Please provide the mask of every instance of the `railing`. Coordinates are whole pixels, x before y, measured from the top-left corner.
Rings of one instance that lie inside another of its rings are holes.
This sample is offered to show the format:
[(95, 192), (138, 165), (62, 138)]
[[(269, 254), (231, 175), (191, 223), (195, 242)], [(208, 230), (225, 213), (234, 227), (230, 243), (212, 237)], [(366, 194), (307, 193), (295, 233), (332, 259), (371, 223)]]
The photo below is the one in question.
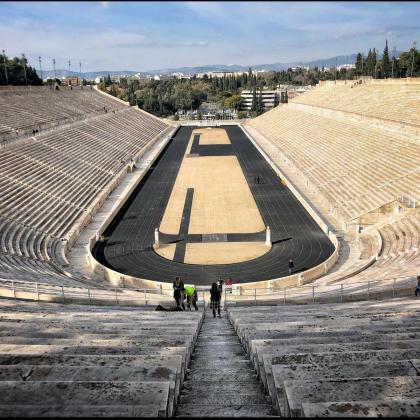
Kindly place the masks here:
[[(54, 285), (46, 283), (0, 279), (0, 296), (17, 298), (40, 301), (52, 301), (62, 303), (104, 304), (129, 305), (143, 305), (164, 303), (172, 305), (174, 301), (172, 294), (172, 290), (166, 291), (159, 289), (137, 289), (135, 288), (123, 289), (117, 287), (107, 289), (87, 288), (59, 285)], [(198, 291), (199, 300), (206, 306), (206, 290)]]
[(418, 280), (414, 278), (398, 278), (383, 280), (374, 280), (363, 282), (344, 283), (325, 285), (305, 285), (297, 287), (293, 286), (289, 286), (281, 288), (277, 287), (272, 289), (266, 288), (240, 289), (240, 285), (231, 291), (224, 290), (224, 302), (226, 307), (230, 304), (238, 304), (242, 303), (249, 304), (277, 304), (324, 303), (365, 300), (395, 297), (408, 296), (413, 295)]
[[(399, 278), (327, 285), (315, 285), (291, 286), (279, 288), (228, 289), (224, 287), (222, 299), (225, 307), (235, 304), (294, 304), (317, 303), (334, 303), (375, 299), (408, 296), (413, 295), (417, 282), (413, 276), (412, 278)], [(62, 303), (100, 304), (117, 305), (156, 305), (160, 303), (172, 306), (174, 302), (171, 289), (137, 289), (133, 288), (125, 289), (116, 288), (108, 289), (86, 288), (11, 280), (0, 279), (0, 296), (40, 301), (52, 301)], [(205, 308), (209, 293), (209, 287), (197, 287), (198, 298)]]
[(21, 298), (42, 301), (55, 301), (65, 303), (89, 303), (130, 304), (144, 304), (153, 303), (157, 300), (162, 301), (167, 300), (170, 296), (156, 293), (156, 289), (136, 289), (122, 290), (118, 288), (108, 289), (87, 288), (48, 284), (44, 283), (36, 283), (14, 280), (0, 280), (0, 296), (7, 297)]

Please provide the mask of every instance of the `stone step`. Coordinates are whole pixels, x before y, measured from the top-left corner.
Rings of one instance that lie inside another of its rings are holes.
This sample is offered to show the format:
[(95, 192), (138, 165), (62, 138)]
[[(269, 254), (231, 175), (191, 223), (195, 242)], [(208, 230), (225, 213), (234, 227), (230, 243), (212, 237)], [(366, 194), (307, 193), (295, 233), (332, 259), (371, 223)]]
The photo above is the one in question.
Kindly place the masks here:
[[(359, 343), (368, 342), (379, 342), (384, 339), (384, 335), (378, 334), (358, 334), (354, 335), (337, 336), (328, 340), (323, 337), (315, 337), (280, 339), (272, 338), (253, 340), (249, 342), (249, 351), (255, 355), (257, 347), (261, 348), (267, 346), (281, 347), (283, 345), (290, 347), (290, 346), (326, 344), (330, 342), (337, 345), (340, 344), (346, 345), (355, 342)], [(386, 335), (386, 339), (390, 341), (399, 341), (416, 340), (420, 342), (420, 333), (390, 333)]]
[(137, 355), (152, 356), (179, 355), (183, 356), (183, 364), (187, 367), (189, 359), (188, 351), (187, 347), (163, 347), (159, 348), (153, 347), (141, 347), (137, 346), (133, 347), (115, 346), (91, 346), (87, 345), (71, 346), (45, 345), (0, 345), (0, 356), (13, 354), (20, 355), (47, 355), (52, 354), (75, 355)]
[(215, 382), (232, 381), (250, 381), (257, 380), (256, 374), (250, 367), (249, 369), (241, 367), (235, 368), (230, 368), (229, 365), (223, 366), (218, 365), (213, 368), (203, 368), (199, 366), (191, 371), (193, 372), (188, 373), (187, 379), (194, 378), (194, 381), (211, 381)]
[(233, 345), (229, 346), (229, 350), (224, 346), (220, 349), (216, 346), (206, 346), (194, 347), (197, 349), (193, 355), (193, 360), (203, 359), (209, 357), (210, 359), (215, 358), (217, 359), (218, 357), (222, 358), (223, 356), (228, 355), (231, 357), (239, 356), (246, 357), (246, 352), (242, 345)]
[(348, 379), (340, 380), (284, 381), (284, 388), (286, 397), (285, 416), (303, 416), (302, 403), (313, 403), (333, 401), (352, 401), (364, 400), (369, 401), (381, 399), (385, 400), (400, 399), (420, 399), (420, 378), (399, 376), (400, 377), (386, 378), (378, 377), (374, 378)]
[(236, 350), (236, 349), (240, 349), (244, 350), (243, 346), (239, 341), (233, 342), (218, 341), (214, 341), (202, 342), (201, 339), (195, 344), (195, 349), (207, 349), (211, 351), (226, 351), (230, 352), (231, 349)]
[(418, 417), (420, 410), (420, 399), (397, 399), (387, 400), (361, 401), (327, 402), (319, 403), (302, 403), (302, 411), (304, 416), (312, 418), (317, 417)]
[(188, 338), (184, 335), (172, 334), (156, 336), (158, 335), (133, 336), (116, 336), (111, 338), (99, 336), (91, 336), (81, 335), (71, 338), (50, 338), (28, 337), (22, 337), (18, 336), (14, 337), (0, 337), (0, 344), (23, 344), (34, 345), (38, 344), (51, 345), (62, 345), (66, 346), (77, 345), (95, 345), (99, 346), (110, 345), (129, 346), (133, 345), (144, 346), (166, 346), (170, 345), (177, 346), (190, 346), (193, 342), (192, 337)]
[(154, 355), (150, 354), (146, 355), (113, 355), (101, 354), (85, 355), (81, 354), (77, 355), (67, 354), (22, 354), (0, 354), (0, 365), (56, 365), (79, 366), (125, 366), (129, 367), (148, 366), (171, 366), (182, 366), (183, 356), (168, 352), (161, 355)]
[(264, 417), (277, 417), (277, 414), (275, 410), (271, 405), (265, 404), (259, 404), (235, 405), (227, 406), (219, 404), (209, 405), (211, 404), (180, 404), (177, 408), (176, 417), (231, 417), (257, 417), (255, 418)]
[(272, 338), (295, 338), (300, 337), (304, 338), (311, 337), (332, 337), (340, 335), (356, 335), (361, 333), (366, 334), (383, 334), (400, 332), (415, 333), (420, 332), (420, 327), (415, 325), (409, 326), (383, 324), (381, 325), (374, 324), (372, 325), (365, 325), (359, 326), (353, 329), (345, 328), (343, 325), (339, 326), (333, 326), (330, 328), (325, 329), (321, 328), (314, 329), (305, 327), (297, 329), (281, 330), (276, 328), (258, 327), (243, 329), (237, 332), (240, 338), (251, 339), (255, 339), (259, 338), (258, 335), (264, 336), (273, 335), (278, 336)]
[(74, 405), (69, 403), (69, 405), (11, 405), (0, 405), (0, 417), (52, 417), (56, 418), (61, 417), (80, 417), (84, 418), (89, 417), (134, 417), (147, 418), (159, 416), (159, 408), (147, 405), (133, 405), (129, 406), (121, 405)]
[(410, 361), (375, 362), (370, 360), (365, 362), (344, 363), (333, 365), (329, 364), (325, 365), (303, 364), (288, 366), (273, 365), (271, 374), (273, 378), (270, 378), (266, 371), (267, 383), (273, 403), (275, 403), (279, 412), (284, 414), (284, 400), (285, 398), (283, 385), (284, 381), (291, 380), (309, 380), (365, 378), (381, 376), (382, 377), (407, 376), (417, 376), (419, 373)]
[(212, 337), (204, 337), (200, 336), (200, 344), (208, 343), (210, 344), (214, 343), (221, 344), (240, 344), (239, 340), (237, 336), (232, 336), (218, 337), (220, 336)]
[(23, 330), (16, 328), (15, 330), (6, 332), (3, 330), (0, 334), (0, 343), (6, 343), (15, 338), (41, 338), (46, 340), (61, 339), (70, 339), (79, 338), (84, 340), (91, 339), (110, 339), (122, 337), (126, 339), (134, 339), (144, 337), (160, 337), (165, 336), (172, 337), (176, 336), (191, 337), (194, 341), (197, 337), (196, 332), (189, 329), (168, 329), (162, 330), (158, 329), (144, 330), (139, 330), (127, 332), (119, 331), (74, 331), (70, 332), (66, 331), (51, 331), (45, 330), (37, 331), (33, 329)]
[(64, 378), (69, 381), (110, 382), (122, 381), (125, 382), (169, 382), (169, 396), (168, 415), (172, 416), (178, 396), (180, 392), (181, 379), (179, 375), (179, 368), (166, 366), (142, 366), (132, 367), (122, 366), (118, 367), (112, 366), (107, 367), (101, 366), (91, 366), (25, 365), (0, 365), (0, 381), (51, 381), (60, 382)]
[[(227, 356), (223, 359), (215, 359), (209, 360), (207, 358), (208, 362), (203, 361), (201, 362), (196, 359), (191, 362), (190, 366), (190, 370), (194, 369), (195, 371), (199, 370), (204, 372), (208, 370), (214, 371), (220, 369), (227, 369), (244, 370), (248, 371), (252, 370), (254, 373), (254, 370), (251, 362), (248, 360), (238, 356), (233, 359)], [(207, 366), (212, 366), (208, 369)], [(1, 361), (1, 354), (0, 359)]]
[(379, 361), (407, 360), (420, 358), (420, 349), (414, 348), (416, 349), (388, 350), (361, 350), (341, 352), (328, 352), (306, 353), (294, 353), (278, 355), (268, 353), (263, 356), (265, 367), (267, 364), (274, 365), (284, 365), (311, 364), (338, 364), (342, 363), (372, 361), (372, 362)]
[(169, 382), (52, 382), (26, 382), (6, 381), (0, 383), (0, 404), (13, 406), (18, 405), (50, 405), (65, 404), (71, 401), (72, 404), (81, 406), (85, 404), (90, 405), (137, 405), (142, 402), (157, 409), (159, 416), (168, 416), (168, 408)]
[(216, 392), (234, 393), (235, 392), (247, 394), (258, 394), (265, 393), (261, 383), (254, 379), (250, 381), (243, 381), (229, 380), (225, 382), (215, 383), (215, 381), (197, 380), (194, 376), (194, 379), (189, 379), (184, 381), (181, 392), (181, 395), (190, 394), (212, 394)]
[(271, 405), (270, 397), (264, 395), (259, 392), (255, 392), (251, 393), (238, 391), (232, 393), (228, 392), (212, 391), (206, 390), (200, 391), (192, 390), (186, 395), (182, 395), (182, 390), (179, 402), (180, 404), (187, 403), (192, 403), (190, 401), (199, 402), (199, 404), (212, 405), (216, 404), (228, 406), (235, 405), (260, 404), (264, 404)]
[(254, 359), (254, 365), (263, 382), (266, 383), (263, 361), (263, 354), (272, 354), (275, 356), (283, 354), (298, 353), (307, 353), (346, 352), (376, 350), (389, 350), (416, 349), (420, 348), (420, 340), (404, 340), (388, 341), (387, 337), (383, 337), (381, 341), (358, 342), (342, 343), (320, 344), (310, 344), (274, 346), (270, 345), (264, 346), (259, 346), (257, 349), (257, 355)]
[(316, 319), (312, 320), (307, 317), (299, 321), (294, 318), (289, 321), (281, 321), (281, 316), (265, 319), (261, 323), (253, 322), (248, 322), (241, 320), (237, 320), (235, 327), (235, 332), (240, 333), (258, 327), (262, 329), (270, 328), (273, 331), (279, 332), (286, 331), (311, 330), (318, 330), (325, 331), (335, 329), (345, 329), (350, 330), (356, 328), (363, 328), (372, 326), (383, 327), (384, 325), (391, 326), (398, 328), (407, 325), (415, 325), (415, 321), (419, 316), (405, 317), (388, 317), (366, 318), (360, 317), (352, 319), (336, 318)]
[(208, 364), (218, 366), (222, 366), (223, 362), (241, 362), (246, 354), (243, 350), (242, 354), (236, 354), (232, 355), (226, 354), (219, 355), (210, 353), (205, 354), (199, 353), (194, 354), (191, 359), (191, 363), (202, 365)]

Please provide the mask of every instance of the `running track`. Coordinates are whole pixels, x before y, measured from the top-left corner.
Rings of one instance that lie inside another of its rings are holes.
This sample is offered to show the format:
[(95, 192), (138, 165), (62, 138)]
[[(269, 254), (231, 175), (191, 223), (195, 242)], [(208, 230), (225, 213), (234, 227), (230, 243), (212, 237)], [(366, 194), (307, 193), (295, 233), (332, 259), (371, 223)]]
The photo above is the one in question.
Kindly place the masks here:
[[(334, 246), (286, 186), (280, 184), (280, 179), (238, 126), (224, 126), (231, 141), (233, 150), (239, 161), (265, 224), (270, 226), (273, 245), (268, 253), (256, 259), (241, 263), (217, 265), (193, 265), (167, 260), (155, 253), (151, 246), (154, 239), (154, 229), (159, 226), (192, 131), (195, 127), (181, 127), (160, 158), (153, 169), (128, 200), (126, 204), (104, 233), (106, 239), (96, 244), (93, 251), (95, 257), (106, 266), (124, 274), (157, 281), (172, 282), (175, 275), (181, 276), (185, 283), (193, 283), (197, 285), (207, 285), (221, 277), (225, 279), (230, 275), (235, 283), (240, 283), (278, 278), (288, 275), (288, 261), (290, 257), (294, 260), (296, 272), (304, 271), (325, 261), (333, 252)], [(161, 242), (167, 243), (172, 239), (161, 235)], [(253, 178), (258, 175), (261, 180), (259, 185), (255, 183)], [(231, 240), (235, 240), (235, 235), (228, 235)], [(263, 239), (264, 235), (259, 234), (259, 239)], [(238, 240), (248, 240), (245, 236)]]

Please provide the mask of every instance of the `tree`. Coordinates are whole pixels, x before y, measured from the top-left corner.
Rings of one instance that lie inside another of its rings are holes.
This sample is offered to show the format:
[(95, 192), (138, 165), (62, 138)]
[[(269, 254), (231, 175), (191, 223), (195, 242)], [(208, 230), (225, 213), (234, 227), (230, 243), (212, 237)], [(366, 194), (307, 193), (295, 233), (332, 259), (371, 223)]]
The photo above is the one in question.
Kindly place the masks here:
[(260, 88), (259, 95), (257, 105), (257, 109), (255, 110), (259, 113), (262, 113), (264, 109), (264, 106), (262, 96), (262, 91)]
[(362, 74), (362, 54), (360, 53), (358, 53), (356, 57), (355, 67), (356, 71), (356, 74), (361, 76)]
[[(9, 59), (6, 55), (0, 55), (0, 85), (4, 85), (8, 84), (13, 85), (25, 85), (26, 83), (29, 85), (42, 85), (42, 80), (38, 76), (34, 68), (28, 66), (26, 58), (22, 58), (14, 57), (13, 59)], [(7, 78), (6, 80), (5, 68), (4, 68), (6, 64)], [(26, 79), (25, 76), (25, 71), (26, 73)]]
[(236, 110), (241, 110), (243, 106), (244, 102), (244, 97), (243, 99), (241, 95), (233, 95), (224, 99), (224, 106), (227, 108), (232, 108)]
[(383, 78), (387, 78), (390, 77), (391, 63), (389, 58), (388, 43), (386, 39), (386, 44), (384, 49), (382, 61), (382, 67), (381, 65), (382, 70), (382, 74)]
[(256, 90), (256, 86), (254, 86), (253, 89), (253, 94), (252, 98), (251, 111), (257, 111), (257, 99)]
[(369, 75), (373, 77), (375, 77), (377, 72), (377, 55), (376, 50), (374, 47), (372, 51), (371, 50), (371, 55), (370, 59), (367, 63), (367, 75)]
[(412, 74), (413, 77), (420, 77), (420, 54), (418, 50), (413, 46), (409, 51), (403, 52), (400, 55), (397, 61), (398, 69), (398, 73), (399, 77), (408, 77)]

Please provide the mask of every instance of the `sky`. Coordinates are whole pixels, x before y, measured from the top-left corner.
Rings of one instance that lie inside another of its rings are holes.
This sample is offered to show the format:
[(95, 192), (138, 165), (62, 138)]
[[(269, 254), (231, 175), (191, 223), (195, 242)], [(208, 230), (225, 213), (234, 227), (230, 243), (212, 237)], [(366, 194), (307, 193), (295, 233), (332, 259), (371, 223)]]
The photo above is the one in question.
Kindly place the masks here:
[(391, 52), (394, 46), (400, 51), (408, 50), (420, 37), (420, 2), (192, 2), (114, 2), (110, 1), (90, 2), (0, 2), (0, 49), (5, 49), (7, 56), (19, 56), (24, 52), (31, 65), (39, 69), (38, 56), (42, 56), (42, 69), (48, 70), (53, 68), (52, 59), (56, 58), (56, 69), (68, 69), (68, 59), (72, 70), (79, 71), (79, 62), (82, 62), (82, 71), (119, 70), (147, 71), (156, 69), (215, 64), (233, 64), (246, 65), (276, 63), (301, 62), (367, 51), (374, 47), (382, 52), (387, 38)]

